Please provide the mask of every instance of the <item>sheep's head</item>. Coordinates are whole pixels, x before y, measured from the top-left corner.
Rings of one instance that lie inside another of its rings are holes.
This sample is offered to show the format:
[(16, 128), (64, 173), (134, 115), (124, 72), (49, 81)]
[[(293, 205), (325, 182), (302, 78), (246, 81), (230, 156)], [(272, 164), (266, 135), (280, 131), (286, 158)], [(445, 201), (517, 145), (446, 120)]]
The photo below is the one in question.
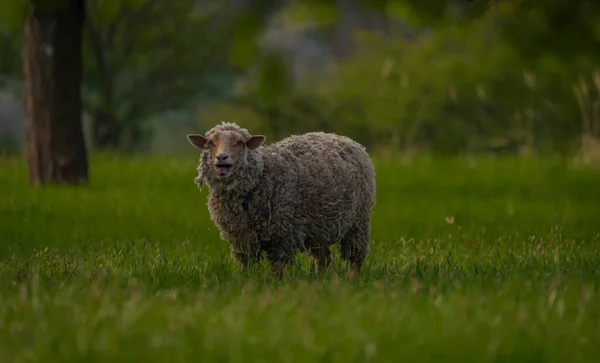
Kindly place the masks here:
[(201, 160), (200, 175), (197, 182), (201, 186), (203, 177), (207, 177), (214, 181), (227, 182), (233, 178), (239, 172), (242, 167), (246, 165), (248, 153), (256, 149), (263, 144), (266, 137), (261, 135), (251, 136), (247, 130), (239, 128), (236, 124), (224, 123), (215, 127), (204, 135), (196, 134), (187, 135), (188, 140), (193, 146), (204, 150)]

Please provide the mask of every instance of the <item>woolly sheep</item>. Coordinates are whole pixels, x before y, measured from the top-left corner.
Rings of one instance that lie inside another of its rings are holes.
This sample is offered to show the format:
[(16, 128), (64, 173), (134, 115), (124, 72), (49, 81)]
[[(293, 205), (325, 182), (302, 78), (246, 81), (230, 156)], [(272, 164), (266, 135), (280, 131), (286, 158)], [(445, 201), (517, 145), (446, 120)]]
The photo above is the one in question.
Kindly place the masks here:
[(191, 134), (187, 136), (192, 145), (205, 151), (201, 153), (198, 175), (194, 180), (201, 190), (205, 182), (209, 186), (208, 206), (211, 219), (219, 229), (221, 239), (230, 242), (232, 257), (244, 267), (258, 260), (264, 251), (275, 274), (281, 278), (284, 267), (294, 265), (294, 255), (297, 250), (309, 253), (315, 260), (318, 274), (327, 269), (331, 263), (330, 246), (339, 241), (342, 259), (350, 262), (353, 272), (358, 275), (370, 248), (370, 216), (375, 204), (376, 191), (375, 174), (371, 160), (363, 146), (347, 137), (331, 133), (315, 132), (291, 136), (268, 146), (263, 146), (265, 139), (263, 135), (252, 136), (248, 131), (234, 123), (222, 122), (203, 135)]

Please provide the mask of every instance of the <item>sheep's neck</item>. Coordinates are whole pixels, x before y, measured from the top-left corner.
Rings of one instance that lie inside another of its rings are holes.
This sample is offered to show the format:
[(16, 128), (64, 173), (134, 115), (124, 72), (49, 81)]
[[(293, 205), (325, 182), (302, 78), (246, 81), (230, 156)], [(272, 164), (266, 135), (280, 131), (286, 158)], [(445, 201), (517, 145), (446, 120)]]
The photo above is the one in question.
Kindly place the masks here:
[(238, 179), (227, 185), (216, 188), (213, 191), (213, 195), (214, 194), (229, 202), (237, 203), (238, 202), (242, 202), (245, 200), (250, 200), (252, 192), (256, 189), (259, 183), (259, 176), (255, 176), (251, 178), (245, 178), (241, 177)]
[(264, 173), (264, 166), (262, 158), (259, 154), (251, 154), (248, 159), (237, 172), (233, 180), (227, 183), (223, 183), (216, 181), (214, 183), (210, 183), (213, 194), (218, 196), (228, 201), (238, 202), (248, 198), (246, 196), (250, 194), (257, 188)]
[(217, 196), (230, 203), (244, 202), (248, 203), (250, 201), (252, 193), (258, 184), (258, 183), (252, 185), (251, 189), (245, 188), (236, 188), (229, 190), (226, 188), (220, 189), (219, 192), (213, 192), (213, 194)]

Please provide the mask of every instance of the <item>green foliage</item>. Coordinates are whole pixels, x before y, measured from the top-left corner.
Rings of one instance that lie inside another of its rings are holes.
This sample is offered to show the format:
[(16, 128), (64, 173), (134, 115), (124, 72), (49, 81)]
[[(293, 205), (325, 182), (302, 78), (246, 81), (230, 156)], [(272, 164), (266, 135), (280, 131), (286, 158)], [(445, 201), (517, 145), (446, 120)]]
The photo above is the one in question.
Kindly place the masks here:
[[(227, 92), (232, 75), (249, 67), (257, 57), (258, 51), (254, 42), (268, 15), (277, 8), (277, 2), (266, 1), (247, 9), (231, 9), (227, 1), (198, 2), (194, 0), (167, 2), (152, 0), (87, 0), (86, 4), (88, 16), (84, 31), (84, 71), (83, 98), (85, 111), (90, 115), (92, 122), (92, 143), (100, 147), (115, 145), (130, 149), (138, 146), (146, 141), (148, 129), (143, 125), (150, 119), (174, 109), (190, 109), (198, 101), (210, 101), (221, 98)], [(1, 39), (0, 46), (10, 51), (0, 61), (0, 71), (3, 77), (13, 76), (20, 77), (20, 52), (15, 52), (14, 45), (19, 43), (25, 2), (2, 6), (6, 12), (6, 30)]]
[[(358, 33), (358, 48), (354, 57), (338, 64), (334, 73), (315, 79), (295, 79), (290, 87), (279, 86), (285, 76), (260, 79), (257, 84), (263, 89), (271, 88), (278, 101), (273, 105), (276, 122), (264, 122), (263, 127), (280, 135), (314, 128), (346, 134), (369, 146), (406, 151), (424, 149), (445, 153), (492, 151), (496, 149), (510, 149), (514, 152), (537, 151), (571, 152), (577, 146), (583, 130), (583, 124), (573, 86), (578, 83), (580, 75), (591, 75), (595, 68), (592, 59), (569, 65), (554, 56), (546, 56), (546, 61), (531, 65), (509, 44), (502, 41), (502, 35), (496, 31), (495, 17), (490, 13), (477, 20), (430, 30), (410, 40), (395, 32), (390, 38), (368, 33)], [(264, 98), (260, 92), (245, 92), (248, 104), (260, 104)], [(305, 107), (288, 108), (289, 103), (298, 104), (297, 100), (307, 100), (314, 112), (304, 113)]]
[(288, 24), (303, 24), (315, 22), (321, 26), (330, 26), (336, 23), (339, 19), (339, 13), (333, 4), (326, 1), (315, 2), (311, 1), (297, 1), (290, 4), (285, 11), (285, 17)]
[(201, 119), (206, 120), (225, 120), (236, 121), (250, 125), (273, 140), (283, 137), (289, 133), (300, 133), (316, 129), (330, 131), (329, 122), (328, 105), (315, 94), (313, 90), (300, 87), (294, 78), (285, 59), (279, 51), (265, 50), (256, 62), (244, 82), (233, 96), (220, 103), (201, 107)]
[(7, 34), (0, 32), (0, 85), (3, 85), (5, 78), (6, 80), (16, 78), (20, 71), (21, 67), (21, 36), (18, 35), (2, 36)]
[[(275, 138), (291, 133), (319, 129), (347, 134), (370, 146), (406, 150), (429, 148), (439, 152), (479, 151), (501, 142), (537, 149), (569, 151), (583, 131), (581, 112), (573, 87), (596, 71), (600, 53), (599, 5), (590, 0), (564, 1), (501, 1), (479, 0), (444, 2), (429, 0), (360, 0), (353, 3), (385, 17), (386, 38), (372, 35), (359, 38), (356, 56), (332, 66), (336, 73), (318, 70), (316, 77), (292, 76), (288, 59), (272, 50), (259, 49), (258, 38), (271, 16), (282, 9), (287, 25), (311, 28), (312, 34), (330, 44), (339, 30), (341, 14), (347, 22), (346, 4), (333, 0), (261, 1), (244, 1), (239, 8), (229, 8), (229, 1), (87, 0), (88, 20), (85, 31), (84, 105), (93, 122), (93, 139), (114, 138), (120, 146), (133, 149), (149, 139), (149, 120), (155, 120), (170, 112), (191, 112), (199, 103), (204, 117), (214, 120), (225, 114), (239, 121), (247, 120)], [(20, 74), (20, 30), (27, 1), (8, 1), (0, 5), (0, 83), (14, 85)], [(234, 92), (239, 75), (247, 83)], [(399, 29), (410, 32), (411, 40), (406, 39)]]
[(190, 107), (197, 97), (217, 96), (220, 91), (215, 85), (215, 77), (229, 71), (226, 61), (227, 52), (229, 16), (224, 2), (213, 2), (212, 7), (196, 7), (196, 1), (188, 0), (169, 3), (153, 0), (123, 0), (119, 1), (90, 1), (88, 5), (90, 17), (86, 31), (85, 81), (84, 101), (96, 123), (103, 122), (97, 115), (108, 115), (109, 121), (116, 122), (121, 132), (119, 143), (135, 145), (144, 140), (141, 133), (143, 123), (151, 117), (172, 109)]
[[(576, 63), (562, 60), (558, 48), (548, 47), (548, 53), (531, 50), (539, 56), (532, 60), (516, 43), (511, 42), (504, 24), (511, 24), (522, 33), (537, 25), (511, 19), (510, 14), (525, 5), (497, 4), (484, 1), (459, 2), (445, 7), (433, 2), (381, 1), (362, 5), (386, 13), (390, 19), (400, 19), (416, 28), (416, 37), (409, 40), (400, 32), (391, 31), (390, 38), (372, 34), (359, 34), (355, 56), (337, 65), (335, 73), (329, 76), (306, 79), (298, 78), (290, 79), (283, 66), (273, 62), (274, 56), (263, 57), (258, 66), (258, 73), (235, 100), (243, 99), (244, 110), (237, 102), (234, 106), (244, 118), (261, 119), (262, 130), (278, 137), (315, 128), (347, 134), (367, 145), (395, 150), (429, 149), (445, 153), (489, 151), (503, 148), (518, 152), (531, 150), (567, 152), (578, 146), (583, 125), (573, 87), (581, 76), (589, 77), (595, 70), (594, 52), (581, 53)], [(316, 23), (317, 29), (329, 29), (334, 23), (339, 10), (335, 2), (297, 1), (286, 9), (287, 20), (293, 24)], [(219, 111), (204, 113), (210, 118), (221, 119), (224, 108), (219, 106)], [(531, 32), (531, 40), (552, 34)], [(555, 10), (532, 7), (531, 11), (542, 12)]]
[(4, 87), (15, 88), (15, 80), (20, 78), (21, 62), (21, 35), (20, 31), (25, 17), (26, 5), (26, 1), (11, 0), (0, 3), (0, 87)]
[(534, 0), (507, 1), (499, 0), (473, 0), (446, 2), (445, 6), (434, 0), (404, 0), (400, 1), (388, 1), (388, 13), (410, 20), (416, 25), (446, 26), (450, 19), (468, 22), (490, 15), (494, 16), (496, 28), (502, 36), (502, 40), (518, 51), (520, 55), (532, 63), (544, 57), (560, 57), (566, 62), (577, 62), (585, 58), (597, 61), (600, 56), (600, 27), (597, 20), (600, 15), (600, 3), (592, 0), (577, 0), (573, 1), (553, 0), (542, 1)]
[(441, 5), (439, 1), (419, 0), (406, 0), (402, 1), (387, 1), (386, 12), (392, 16), (402, 20), (413, 26), (440, 26), (446, 24), (449, 7), (452, 5), (449, 1)]
[(265, 104), (270, 105), (277, 103), (279, 97), (289, 91), (292, 86), (290, 77), (291, 77), (290, 73), (283, 57), (277, 52), (266, 52), (262, 58), (258, 65), (258, 82), (256, 91), (259, 99)]
[(521, 79), (522, 75), (518, 61), (506, 47), (480, 35), (486, 29), (467, 29), (460, 27), (446, 27), (443, 31), (433, 32), (414, 43), (400, 40), (389, 41), (367, 36), (359, 55), (351, 61), (343, 65), (330, 86), (330, 97), (335, 101), (352, 102), (363, 110), (363, 123), (370, 125), (374, 133), (380, 135), (382, 131), (389, 136), (388, 140), (380, 139), (402, 149), (408, 149), (428, 144), (436, 149), (447, 152), (477, 148), (484, 145), (472, 145), (478, 138), (511, 137), (515, 131), (509, 124), (514, 112), (525, 109), (528, 99), (522, 96), (529, 92)]
[(502, 2), (498, 9), (500, 29), (504, 39), (508, 42), (526, 58), (534, 62), (541, 57), (553, 56), (559, 57), (565, 62), (579, 62), (589, 60), (596, 62), (600, 59), (600, 28), (598, 20), (600, 13), (600, 4), (595, 1), (584, 0), (570, 1), (551, 0), (543, 2), (531, 0), (524, 0), (517, 2)]
[(500, 41), (493, 27), (493, 19), (484, 18), (468, 25), (447, 26), (439, 30), (434, 30), (414, 41), (387, 40), (376, 37), (366, 37), (358, 57), (343, 65), (332, 84), (331, 99), (346, 101), (350, 100), (363, 109), (365, 124), (369, 124), (376, 130), (387, 130), (392, 138), (392, 144), (402, 148), (425, 146), (442, 152), (479, 151), (486, 148), (497, 139), (513, 140), (517, 144), (540, 150), (569, 150), (582, 132), (582, 125), (572, 88), (580, 74), (592, 74), (595, 66), (590, 62), (568, 65), (562, 62), (557, 70), (552, 64), (540, 64), (527, 68), (520, 55), (510, 45)]
[(256, 60), (261, 54), (257, 41), (257, 39), (261, 32), (268, 23), (270, 16), (277, 12), (285, 4), (276, 0), (262, 0), (260, 1), (251, 1), (245, 2), (243, 7), (232, 9), (234, 15), (234, 19), (230, 26), (232, 30), (232, 39), (229, 45), (231, 49), (228, 60), (230, 64), (240, 71), (246, 71), (255, 64)]
[(96, 109), (98, 114), (112, 114), (130, 144), (145, 140), (140, 137), (143, 124), (151, 118), (174, 109), (190, 109), (198, 102), (216, 101), (227, 93), (231, 76), (244, 71), (253, 63), (258, 54), (255, 39), (264, 25), (264, 21), (276, 8), (276, 2), (267, 1), (246, 9), (231, 9), (227, 1), (198, 2), (194, 0), (179, 1), (175, 3), (152, 0), (90, 1), (91, 20), (88, 29), (88, 51), (86, 59), (86, 100), (91, 110)]
[(6, 32), (13, 31), (21, 28), (24, 20), (27, 6), (27, 0), (12, 0), (0, 3), (0, 34)]
[(298, 266), (287, 273), (281, 283), (265, 276), (266, 264), (243, 274), (231, 260), (227, 248), (206, 212), (206, 190), (200, 192), (193, 183), (198, 153), (190, 147), (187, 158), (145, 158), (91, 157), (91, 185), (76, 189), (52, 188), (32, 189), (27, 186), (27, 170), (22, 160), (4, 160), (0, 166), (0, 189), (12, 191), (0, 200), (0, 323), (0, 361), (71, 361), (152, 362), (177, 361), (290, 362), (408, 361), (435, 362), (442, 360), (489, 362), (508, 361), (591, 362), (600, 352), (596, 337), (600, 305), (598, 284), (600, 261), (599, 227), (596, 209), (600, 202), (599, 171), (576, 169), (565, 159), (416, 159), (409, 163), (375, 157), (379, 197), (373, 215), (373, 241), (371, 255), (359, 280), (346, 279), (347, 270), (336, 254), (332, 273), (315, 278), (310, 259), (302, 255)]

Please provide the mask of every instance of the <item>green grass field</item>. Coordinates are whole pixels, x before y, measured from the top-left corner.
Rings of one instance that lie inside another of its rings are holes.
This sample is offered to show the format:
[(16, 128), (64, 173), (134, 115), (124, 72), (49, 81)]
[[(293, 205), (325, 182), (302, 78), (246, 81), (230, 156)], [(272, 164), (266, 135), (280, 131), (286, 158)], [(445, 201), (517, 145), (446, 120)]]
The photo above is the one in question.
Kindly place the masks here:
[(409, 164), (379, 158), (376, 163), (378, 198), (372, 221), (372, 251), (362, 274), (356, 281), (346, 278), (347, 268), (336, 255), (332, 272), (316, 278), (311, 259), (301, 255), (299, 264), (279, 281), (272, 279), (266, 264), (244, 274), (231, 260), (227, 243), (219, 240), (218, 232), (208, 217), (205, 191), (200, 192), (193, 183), (198, 156), (193, 153), (186, 158), (142, 158), (94, 157), (91, 161), (91, 185), (75, 189), (59, 188), (33, 189), (26, 184), (26, 166), (19, 160), (0, 160), (0, 362), (50, 361), (57, 362), (360, 362), (375, 361), (398, 362), (596, 362), (600, 354), (600, 171), (577, 169), (564, 159), (417, 159)]

